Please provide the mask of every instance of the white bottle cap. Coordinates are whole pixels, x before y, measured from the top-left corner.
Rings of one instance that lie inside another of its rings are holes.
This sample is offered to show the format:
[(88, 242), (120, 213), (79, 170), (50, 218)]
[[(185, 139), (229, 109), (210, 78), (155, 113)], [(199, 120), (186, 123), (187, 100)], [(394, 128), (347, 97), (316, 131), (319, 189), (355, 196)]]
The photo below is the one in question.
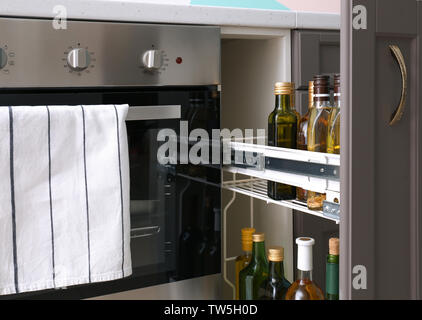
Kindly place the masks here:
[(301, 237), (296, 239), (296, 244), (298, 245), (297, 266), (298, 269), (304, 271), (312, 271), (313, 269), (313, 262), (312, 247), (315, 243), (315, 240), (313, 238)]

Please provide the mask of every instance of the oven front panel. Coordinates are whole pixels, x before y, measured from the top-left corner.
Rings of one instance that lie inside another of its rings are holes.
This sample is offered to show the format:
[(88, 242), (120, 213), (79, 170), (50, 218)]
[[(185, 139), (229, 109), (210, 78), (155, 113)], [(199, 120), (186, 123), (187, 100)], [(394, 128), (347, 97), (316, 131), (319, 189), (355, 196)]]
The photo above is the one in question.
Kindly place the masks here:
[(220, 114), (219, 93), (216, 86), (199, 86), (197, 87), (167, 87), (159, 89), (150, 88), (99, 90), (38, 90), (4, 91), (0, 92), (0, 107), (11, 105), (50, 105), (129, 104), (129, 113), (126, 123), (128, 136), (130, 169), (131, 250), (133, 267), (133, 275), (124, 279), (101, 283), (71, 287), (64, 290), (52, 290), (18, 295), (13, 298), (84, 298), (193, 278), (220, 272), (221, 253), (220, 242), (220, 193), (221, 165), (160, 164), (157, 159), (158, 148), (164, 143), (157, 140), (158, 132), (162, 129), (172, 129), (180, 137), (180, 121), (187, 121), (190, 130), (201, 128), (206, 130), (211, 137), (212, 129), (220, 129)]
[(5, 18), (0, 18), (0, 88), (85, 87), (102, 87), (106, 86), (119, 87), (137, 86), (216, 85), (220, 83), (220, 29), (216, 27), (123, 23), (76, 21), (68, 20), (66, 29), (56, 29), (54, 20)]

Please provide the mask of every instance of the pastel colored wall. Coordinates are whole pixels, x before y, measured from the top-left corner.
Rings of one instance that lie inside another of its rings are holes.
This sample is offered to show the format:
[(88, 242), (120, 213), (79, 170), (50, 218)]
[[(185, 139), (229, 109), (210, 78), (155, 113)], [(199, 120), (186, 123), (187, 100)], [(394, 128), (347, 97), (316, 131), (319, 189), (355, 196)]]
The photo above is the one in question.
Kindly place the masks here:
[[(340, 0), (132, 0), (130, 1), (139, 2), (165, 4), (188, 5), (214, 6), (225, 7), (250, 8), (260, 9), (281, 10), (306, 11), (317, 12), (335, 13), (340, 14)], [(112, 1), (119, 1), (117, 0), (109, 0)]]

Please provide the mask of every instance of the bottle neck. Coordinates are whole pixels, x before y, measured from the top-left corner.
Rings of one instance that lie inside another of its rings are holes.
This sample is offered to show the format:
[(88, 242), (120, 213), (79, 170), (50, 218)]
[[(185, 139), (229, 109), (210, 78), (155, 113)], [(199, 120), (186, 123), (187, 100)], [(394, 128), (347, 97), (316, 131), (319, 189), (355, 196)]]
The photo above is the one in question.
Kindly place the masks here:
[(269, 261), (269, 274), (270, 278), (276, 280), (280, 280), (284, 278), (284, 265), (283, 261)]
[(312, 270), (308, 271), (304, 271), (299, 269), (297, 271), (297, 279), (300, 281), (312, 281)]
[(329, 107), (331, 106), (330, 104), (330, 100), (328, 99), (317, 99), (319, 100), (314, 100), (314, 107), (319, 108)]
[(338, 264), (339, 262), (339, 255), (334, 255), (328, 254), (327, 257), (327, 263), (333, 263)]
[(340, 97), (340, 93), (338, 93), (338, 94), (334, 96), (334, 103), (337, 108), (340, 108), (341, 102), (339, 101), (341, 101)]
[(264, 261), (266, 262), (265, 243), (266, 242), (254, 242), (253, 245), (252, 257), (252, 261), (256, 263)]
[(285, 94), (281, 94), (283, 95), (276, 95), (275, 98), (275, 109), (278, 110), (289, 111), (291, 108), (291, 95)]

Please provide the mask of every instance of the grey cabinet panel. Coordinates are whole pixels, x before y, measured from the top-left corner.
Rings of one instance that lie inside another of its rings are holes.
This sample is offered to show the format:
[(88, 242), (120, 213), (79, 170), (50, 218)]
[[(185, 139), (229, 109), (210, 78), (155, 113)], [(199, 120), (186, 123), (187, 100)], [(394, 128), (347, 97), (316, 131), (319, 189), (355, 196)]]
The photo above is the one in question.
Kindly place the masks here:
[(331, 74), (338, 73), (340, 68), (340, 33), (337, 31), (315, 31), (295, 30), (292, 34), (292, 75), (298, 89), (306, 89), (308, 85), (308, 81), (312, 80), (314, 75), (321, 74)]
[(410, 34), (415, 35), (417, 32), (417, 3), (413, 0), (400, 0), (398, 5), (398, 0), (376, 0), (377, 4), (376, 11), (377, 9), (376, 31), (379, 33), (393, 33)]
[[(419, 259), (419, 221), (420, 213), (419, 194), (422, 168), (420, 159), (421, 127), (422, 122), (419, 103), (420, 63), (420, 50), (415, 28), (421, 16), (420, 4), (415, 0), (396, 1), (384, 0), (342, 0), (341, 60), (342, 87), (341, 150), (341, 223), (340, 227), (341, 247), (340, 277), (341, 297), (348, 299), (419, 299), (420, 276)], [(401, 50), (407, 66), (408, 93), (403, 116), (397, 124), (390, 126), (391, 115), (395, 110), (400, 99), (402, 82), (400, 71), (388, 45), (397, 45)], [(352, 28), (353, 6), (363, 5), (367, 12), (367, 29), (356, 29)], [(352, 283), (356, 276), (354, 267), (365, 266), (367, 273), (367, 287), (363, 288)]]

